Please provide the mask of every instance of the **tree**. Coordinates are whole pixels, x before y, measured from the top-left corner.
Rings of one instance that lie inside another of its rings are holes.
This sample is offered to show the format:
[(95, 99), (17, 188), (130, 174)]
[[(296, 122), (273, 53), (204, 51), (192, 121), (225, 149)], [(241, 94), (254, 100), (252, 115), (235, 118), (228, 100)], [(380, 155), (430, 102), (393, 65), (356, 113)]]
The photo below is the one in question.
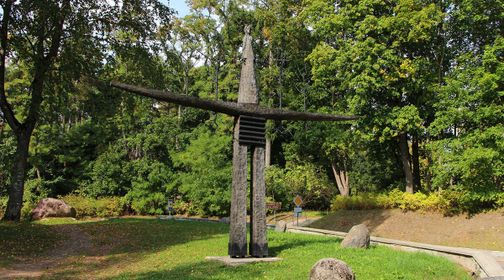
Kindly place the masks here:
[[(4, 220), (19, 220), (23, 199), (24, 182), (27, 168), (27, 162), (30, 139), (39, 117), (40, 108), (43, 98), (44, 84), (58, 54), (63, 35), (64, 25), (70, 14), (70, 0), (54, 2), (50, 1), (23, 2), (5, 1), (2, 6), (3, 10), (2, 17), (2, 26), (0, 30), (1, 45), (0, 62), (0, 105), (8, 124), (14, 132), (17, 142), (15, 157), (7, 210), (4, 216)], [(9, 53), (14, 52), (21, 58), (28, 51), (31, 64), (33, 78), (28, 90), (31, 96), (31, 101), (25, 118), (19, 121), (7, 99), (7, 94), (5, 90), (5, 79)], [(30, 46), (26, 46), (27, 42), (21, 44), (17, 42), (27, 40)], [(26, 37), (23, 32), (30, 34)], [(27, 23), (33, 20), (32, 24)]]
[(447, 77), (446, 84), (441, 87), (436, 106), (437, 110), (435, 119), (429, 129), (437, 139), (430, 144), (430, 148), (436, 159), (433, 163), (433, 186), (440, 188), (453, 187), (457, 186), (474, 192), (502, 191), (504, 171), (504, 105), (502, 101), (504, 89), (504, 81), (503, 77), (504, 65), (502, 58), (504, 51), (504, 37), (498, 36), (493, 43), (484, 47), (483, 53), (475, 56), (472, 51), (458, 57), (457, 64)]
[[(150, 0), (114, 3), (107, 1), (72, 1), (68, 0), (52, 1), (15, 1), (7, 0), (1, 2), (2, 14), (0, 33), (1, 44), (0, 57), (0, 106), (7, 123), (15, 135), (17, 144), (12, 171), (7, 210), (4, 216), (4, 220), (19, 220), (23, 199), (24, 183), (28, 166), (29, 149), (31, 137), (40, 119), (44, 100), (50, 101), (49, 97), (57, 92), (55, 81), (68, 80), (77, 80), (83, 72), (96, 73), (97, 69), (88, 69), (95, 65), (89, 62), (102, 61), (107, 55), (105, 49), (122, 52), (133, 47), (146, 46), (146, 41), (151, 38), (157, 27), (154, 17), (164, 22), (170, 17), (171, 11), (157, 1)], [(21, 63), (25, 63), (29, 74), (29, 85), (18, 92), (9, 92), (6, 87), (6, 75), (9, 67)], [(29, 96), (27, 107), (19, 106), (14, 107), (9, 99), (18, 94), (25, 94)]]
[(382, 142), (396, 138), (396, 148), (403, 168), (407, 191), (413, 192), (415, 187), (419, 189), (418, 145), (413, 145), (413, 157), (409, 150), (409, 140), (413, 143), (421, 141), (425, 130), (423, 125), (432, 113), (433, 81), (437, 81), (432, 69), (434, 62), (432, 49), (437, 46), (436, 33), (444, 18), (442, 11), (433, 1), (418, 1), (400, 0), (384, 2), (380, 1), (330, 1), (322, 0), (310, 2), (302, 14), (308, 24), (313, 28), (315, 35), (321, 41), (309, 57), (313, 67), (312, 73), (316, 84), (322, 85), (330, 92), (336, 91), (341, 97), (338, 101), (347, 104), (349, 110), (356, 114), (366, 116), (359, 124), (367, 134)]

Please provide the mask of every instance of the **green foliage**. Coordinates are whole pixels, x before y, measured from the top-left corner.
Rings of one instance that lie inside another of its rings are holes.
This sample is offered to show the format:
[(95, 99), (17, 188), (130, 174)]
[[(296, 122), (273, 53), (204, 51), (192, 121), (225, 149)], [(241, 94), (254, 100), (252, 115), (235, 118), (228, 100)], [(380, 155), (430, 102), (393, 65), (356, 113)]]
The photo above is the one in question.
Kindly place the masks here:
[(58, 198), (61, 199), (70, 206), (76, 208), (77, 218), (90, 217), (110, 217), (117, 216), (121, 215), (124, 211), (126, 207), (125, 203), (123, 198), (117, 197), (102, 197), (98, 199), (72, 194)]
[(232, 123), (229, 118), (217, 117), (217, 127), (214, 129), (210, 129), (206, 126), (202, 125), (193, 131), (194, 138), (192, 139), (184, 150), (174, 155), (173, 160), (176, 167), (179, 170), (173, 183), (169, 185), (168, 192), (181, 194), (183, 200), (189, 203), (188, 212), (200, 215), (212, 215), (227, 216), (229, 213), (231, 190), (232, 164), (232, 131)]
[[(12, 165), (12, 161), (15, 151), (15, 139), (11, 136), (4, 132), (0, 132), (0, 196), (6, 195), (8, 190), (8, 186), (10, 182), (10, 172), (12, 168), (11, 163)], [(0, 121), (0, 131), (2, 124)]]
[(276, 201), (281, 202), (285, 210), (289, 209), (293, 206), (292, 201), (297, 194), (303, 196), (303, 208), (319, 210), (328, 208), (330, 199), (334, 196), (336, 189), (329, 181), (328, 177), (323, 169), (313, 164), (288, 165), (284, 170), (276, 166), (272, 166), (267, 169), (266, 176), (267, 195)]
[[(272, 165), (266, 173), (268, 200), (281, 202), (287, 211), (295, 194), (303, 195), (308, 208), (327, 209), (337, 189), (333, 169), (347, 175), (351, 193), (359, 196), (333, 199), (333, 208), (393, 207), (402, 209), (467, 212), (503, 206), (504, 142), (503, 75), (502, 1), (417, 1), (405, 0), (383, 1), (290, 0), (238, 1), (193, 1), (193, 9), (188, 16), (172, 21), (171, 11), (157, 1), (149, 0), (126, 4), (122, 9), (109, 9), (110, 2), (101, 1), (72, 3), (60, 50), (53, 63), (58, 71), (49, 71), (45, 80), (39, 117), (31, 142), (23, 212), (27, 215), (30, 209), (40, 198), (75, 193), (93, 199), (118, 195), (135, 212), (145, 214), (163, 214), (168, 198), (176, 198), (174, 208), (178, 214), (205, 215), (228, 215), (230, 201), (232, 122), (230, 118), (197, 109), (162, 103), (79, 82), (82, 75), (108, 80), (115, 80), (202, 98), (236, 101), (241, 63), (239, 52), (245, 24), (252, 24), (261, 104), (272, 108), (279, 107), (302, 111), (362, 115), (358, 121), (338, 123), (269, 121), (267, 134), (272, 141)], [(34, 75), (34, 49), (22, 38), (33, 36), (59, 13), (39, 13), (46, 21), (33, 21), (22, 12), (14, 14), (16, 26), (9, 35), (12, 42), (5, 82), (5, 91), (18, 119), (26, 117), (30, 107), (30, 90)], [(6, 195), (16, 140), (0, 111), (0, 196)], [(404, 162), (415, 174), (420, 192), (410, 195), (395, 190), (388, 194), (371, 194), (404, 187)], [(29, 5), (16, 1), (15, 8), (59, 11), (59, 6)], [(397, 137), (405, 135), (411, 147), (402, 159)], [(88, 12), (102, 9), (111, 11), (98, 20)], [(46, 38), (41, 41), (44, 48), (52, 41)]]
[(344, 197), (339, 195), (334, 198), (331, 205), (331, 210), (335, 211), (344, 209), (347, 210), (360, 210), (375, 209), (380, 208), (377, 201), (376, 197), (366, 194), (362, 194), (360, 195), (356, 195)]
[(285, 170), (275, 165), (272, 165), (266, 169), (266, 178), (265, 176), (266, 184), (266, 196), (270, 202), (282, 202), (282, 210), (290, 210), (292, 201), (295, 196), (291, 191), (288, 185), (286, 185), (285, 178)]
[(7, 208), (8, 197), (6, 196), (0, 196), (0, 217), (2, 217), (5, 212), (6, 206)]
[(172, 180), (171, 170), (167, 168), (167, 166), (162, 163), (154, 161), (149, 161), (145, 159), (141, 159), (133, 162), (133, 173), (137, 176), (132, 178), (131, 188), (126, 195), (125, 198), (130, 204), (133, 210), (140, 214), (163, 214), (167, 201), (165, 193), (166, 192), (167, 184)]
[(491, 45), (486, 47), (484, 53), (479, 56), (467, 54), (460, 57), (459, 65), (449, 77), (445, 86), (441, 87), (436, 118), (430, 128), (431, 132), (437, 136), (445, 136), (445, 138), (433, 142), (430, 146), (433, 156), (437, 159), (434, 163), (433, 169), (434, 178), (433, 182), (436, 187), (442, 188), (454, 184), (467, 190), (475, 192), (502, 191), (502, 185), (504, 173), (504, 105), (502, 101), (504, 94), (504, 63), (501, 58), (504, 51), (504, 38), (499, 37)]
[(406, 211), (425, 211), (440, 212), (449, 215), (464, 213), (472, 214), (488, 210), (499, 209), (504, 207), (503, 200), (504, 194), (501, 192), (493, 192), (483, 193), (452, 189), (426, 194), (419, 192), (412, 194), (395, 189), (387, 193), (365, 193), (348, 197), (337, 196), (332, 200), (331, 209), (335, 211), (340, 209), (353, 210), (380, 209), (392, 209), (397, 208)]

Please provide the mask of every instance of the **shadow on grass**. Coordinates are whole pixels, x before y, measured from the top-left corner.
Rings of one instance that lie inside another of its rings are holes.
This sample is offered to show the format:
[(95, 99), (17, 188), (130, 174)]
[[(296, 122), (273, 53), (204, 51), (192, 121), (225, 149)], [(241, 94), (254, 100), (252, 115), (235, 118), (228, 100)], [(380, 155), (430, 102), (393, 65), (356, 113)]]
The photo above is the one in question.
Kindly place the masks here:
[(112, 219), (107, 221), (91, 222), (76, 222), (69, 220), (67, 224), (62, 224), (60, 220), (54, 224), (51, 220), (43, 223), (0, 223), (0, 255), (2, 259), (0, 266), (12, 268), (19, 271), (39, 269), (39, 262), (49, 263), (49, 268), (43, 272), (62, 276), (84, 275), (137, 260), (143, 256), (166, 250), (167, 248), (192, 241), (211, 239), (226, 233), (228, 229), (226, 225), (209, 223), (202, 226), (202, 222), (186, 222), (164, 221), (153, 219), (131, 219)]
[(191, 280), (214, 279), (248, 279), (257, 278), (258, 274), (257, 269), (253, 269), (253, 265), (245, 265), (238, 267), (230, 267), (210, 261), (204, 261), (206, 262), (201, 262), (181, 265), (177, 266), (172, 269), (168, 269), (144, 272), (133, 274), (125, 274), (116, 278), (121, 279), (183, 279)]
[[(77, 222), (69, 220), (67, 224), (61, 224), (66, 221), (47, 221), (43, 223), (5, 224), (0, 223), (0, 241), (7, 235), (11, 239), (10, 245), (13, 252), (27, 245), (19, 239), (15, 239), (16, 232), (23, 232), (23, 236), (30, 235), (34, 247), (42, 245), (47, 250), (48, 254), (40, 256), (29, 250), (21, 251), (25, 261), (17, 262), (23, 267), (27, 269), (35, 262), (49, 258), (49, 266), (44, 275), (47, 279), (62, 278), (83, 278), (87, 276), (104, 274), (112, 277), (130, 269), (131, 265), (153, 257), (162, 263), (158, 271), (155, 265), (151, 267), (135, 267), (141, 271), (137, 276), (133, 270), (133, 278), (148, 279), (208, 279), (208, 271), (226, 278), (238, 271), (241, 278), (247, 279), (258, 273), (253, 266), (236, 267), (230, 268), (218, 263), (203, 261), (205, 256), (214, 254), (212, 249), (205, 251), (195, 245), (189, 245), (186, 250), (191, 250), (195, 252), (189, 263), (182, 263), (171, 268), (161, 259), (165, 257), (168, 263), (172, 256), (163, 255), (174, 246), (196, 241), (203, 241), (207, 244), (222, 244), (210, 246), (219, 249), (214, 251), (216, 255), (224, 255), (226, 243), (222, 241), (227, 238), (228, 228), (227, 224), (184, 221), (128, 218), (94, 222)], [(269, 231), (270, 256), (286, 256), (283, 252), (297, 248), (320, 244), (327, 246), (341, 242), (337, 239), (314, 240), (301, 234), (298, 238), (292, 238), (292, 233), (285, 233), (281, 234)], [(61, 255), (53, 254), (57, 246), (64, 247)], [(142, 272), (145, 268), (154, 270), (149, 272)], [(55, 237), (62, 238), (58, 243)], [(220, 270), (229, 272), (223, 274)], [(161, 257), (155, 258), (159, 253)]]
[[(275, 240), (276, 236), (272, 236), (274, 237), (270, 238), (269, 255), (271, 257), (282, 257), (282, 252), (288, 250), (294, 249), (299, 247), (303, 247), (311, 245), (319, 244), (331, 246), (341, 243), (341, 239), (337, 238), (331, 238), (323, 240), (299, 240), (287, 239)], [(301, 239), (304, 236), (300, 235)]]
[[(240, 266), (234, 267), (227, 266), (217, 261), (199, 261), (177, 265), (171, 268), (160, 269), (135, 273), (124, 273), (114, 278), (121, 279), (187, 279), (191, 280), (212, 279), (255, 279), (262, 278), (261, 274), (270, 269), (288, 269), (288, 261), (299, 258), (287, 252), (298, 248), (298, 250), (294, 255), (298, 255), (301, 248), (312, 246), (333, 246), (339, 243), (341, 239), (333, 238), (329, 238), (322, 240), (314, 240), (309, 238), (313, 236), (296, 235), (298, 234), (281, 233), (283, 234), (271, 234), (270, 243), (275, 245), (269, 247), (270, 257), (280, 257), (284, 259), (282, 261), (270, 263), (261, 263), (245, 264)], [(294, 234), (301, 239), (293, 239)], [(205, 257), (201, 255), (201, 260)], [(286, 279), (288, 279), (288, 275), (285, 275)], [(268, 268), (271, 264), (273, 267)]]

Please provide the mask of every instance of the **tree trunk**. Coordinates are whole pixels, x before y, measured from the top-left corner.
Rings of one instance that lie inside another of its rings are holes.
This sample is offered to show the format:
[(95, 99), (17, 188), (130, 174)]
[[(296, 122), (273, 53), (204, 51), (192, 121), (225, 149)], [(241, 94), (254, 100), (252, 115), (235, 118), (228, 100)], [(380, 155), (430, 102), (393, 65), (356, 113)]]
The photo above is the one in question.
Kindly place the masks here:
[(402, 134), (400, 135), (399, 136), (399, 146), (401, 155), (401, 159), (403, 167), (403, 169), (406, 181), (406, 192), (410, 193), (414, 193), (413, 176), (412, 171), (410, 165), (410, 159), (411, 157), (409, 151), (407, 136), (406, 134)]
[(420, 172), (419, 153), (419, 145), (418, 138), (417, 136), (413, 136), (412, 143), (412, 164), (414, 180), (414, 186), (416, 190), (420, 190), (421, 188), (421, 176)]
[(331, 165), (333, 173), (335, 177), (337, 186), (341, 196), (347, 197), (350, 193), (349, 185), (347, 171), (345, 170), (340, 170), (333, 161)]
[(3, 220), (14, 221), (19, 221), (21, 216), (21, 211), (23, 202), (24, 182), (27, 172), (29, 144), (31, 135), (31, 131), (29, 130), (22, 129), (16, 134), (17, 144), (12, 173), (11, 183), (9, 191), (9, 198), (6, 211)]

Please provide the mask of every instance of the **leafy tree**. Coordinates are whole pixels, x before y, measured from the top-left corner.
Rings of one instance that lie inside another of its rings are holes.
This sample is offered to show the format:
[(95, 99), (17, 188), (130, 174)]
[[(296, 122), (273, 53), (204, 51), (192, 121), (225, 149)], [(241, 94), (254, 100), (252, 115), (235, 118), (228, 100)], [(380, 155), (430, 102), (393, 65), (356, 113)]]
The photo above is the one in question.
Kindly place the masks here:
[(311, 1), (303, 12), (303, 16), (321, 41), (309, 57), (313, 67), (312, 71), (316, 84), (326, 88), (328, 92), (337, 91), (341, 96), (341, 100), (353, 113), (364, 116), (360, 124), (375, 140), (386, 141), (390, 139), (397, 139), (397, 148), (403, 167), (407, 190), (413, 192), (415, 182), (419, 185), (419, 171), (418, 146), (413, 144), (413, 158), (408, 148), (408, 138), (414, 143), (421, 141), (424, 129), (422, 125), (432, 112), (431, 108), (433, 75), (431, 71), (433, 62), (431, 49), (436, 45), (436, 32), (443, 19), (443, 14), (440, 8), (434, 3), (415, 1), (328, 1)]
[(231, 190), (232, 158), (232, 119), (227, 118), (219, 118), (217, 125), (214, 129), (209, 129), (208, 125), (202, 124), (192, 132), (192, 138), (186, 148), (173, 156), (175, 166), (178, 170), (178, 175), (176, 180), (170, 186), (171, 193), (178, 193), (182, 195), (184, 199), (191, 203), (197, 214), (204, 215), (218, 215), (223, 216), (229, 214)]
[[(157, 28), (156, 19), (166, 22), (171, 14), (170, 10), (157, 1), (150, 0), (115, 3), (108, 1), (13, 1), (7, 0), (1, 2), (2, 9), (0, 35), (1, 42), (0, 63), (0, 108), (5, 119), (15, 135), (17, 143), (16, 152), (12, 172), (8, 207), (3, 219), (10, 220), (19, 220), (23, 199), (24, 183), (28, 166), (29, 148), (31, 137), (42, 115), (41, 110), (44, 100), (49, 108), (63, 88), (59, 82), (76, 80), (84, 73), (96, 73), (96, 67), (106, 56), (106, 47), (112, 45), (118, 53), (126, 52), (133, 47), (146, 46), (146, 42), (152, 37)], [(13, 90), (7, 88), (8, 66), (24, 64), (27, 70), (27, 86)], [(22, 94), (29, 96), (26, 106), (13, 106), (12, 99)], [(67, 85), (72, 83), (62, 83)]]
[(458, 64), (453, 71), (447, 78), (446, 84), (442, 86), (438, 97), (436, 117), (430, 128), (431, 133), (439, 139), (431, 143), (432, 151), (436, 160), (433, 164), (434, 186), (440, 188), (452, 185), (458, 185), (477, 192), (494, 190), (501, 191), (502, 187), (504, 167), (504, 125), (504, 105), (502, 101), (504, 90), (504, 82), (503, 78), (504, 64), (502, 57), (504, 50), (504, 41), (503, 37), (498, 37), (492, 44), (487, 46), (482, 54), (475, 56), (471, 53), (461, 56), (458, 60)]

